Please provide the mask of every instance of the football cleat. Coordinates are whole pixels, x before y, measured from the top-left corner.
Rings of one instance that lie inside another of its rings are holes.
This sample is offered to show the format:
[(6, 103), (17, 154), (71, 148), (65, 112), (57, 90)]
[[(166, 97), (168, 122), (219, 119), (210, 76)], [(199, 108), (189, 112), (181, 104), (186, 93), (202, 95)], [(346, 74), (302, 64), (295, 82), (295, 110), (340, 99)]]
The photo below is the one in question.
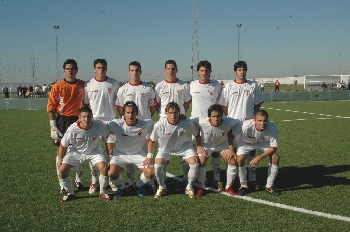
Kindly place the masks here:
[(252, 181), (248, 183), (250, 184), (248, 185), (250, 185), (252, 189), (256, 190), (260, 190), (261, 188), (261, 186), (259, 182), (257, 181)]
[(218, 191), (223, 191), (224, 190), (224, 186), (223, 182), (219, 181), (217, 183), (217, 187)]
[(73, 194), (66, 194), (60, 201), (61, 203), (71, 201), (75, 199), (75, 195)]
[(68, 194), (68, 191), (62, 187), (60, 191), (60, 193), (63, 197), (64, 196)]
[(118, 188), (114, 183), (110, 181), (109, 184), (112, 190), (112, 191), (116, 192), (118, 189)]
[(194, 191), (195, 190), (191, 189), (186, 188), (185, 193), (186, 194), (192, 199), (196, 197), (194, 193)]
[(154, 183), (148, 183), (147, 185), (147, 189), (152, 195), (156, 193), (157, 191), (157, 189), (156, 185), (155, 185), (153, 180), (150, 180)]
[(127, 187), (126, 185), (125, 192), (125, 193), (129, 195), (130, 193), (130, 195), (134, 193), (135, 191), (135, 186), (133, 185), (128, 185)]
[(105, 201), (110, 201), (111, 200), (110, 196), (106, 193), (100, 193), (99, 196), (99, 198), (103, 199)]
[(197, 191), (196, 196), (198, 198), (202, 197), (204, 193), (204, 189), (203, 188), (199, 188)]
[(136, 190), (139, 197), (144, 197), (144, 189), (141, 185), (141, 187), (137, 187), (136, 185)]
[(83, 191), (84, 187), (82, 182), (75, 181), (75, 185), (76, 185), (78, 191)]
[(113, 198), (114, 199), (118, 199), (122, 197), (120, 196), (122, 196), (125, 189), (126, 188), (121, 189), (123, 188), (118, 188), (118, 189), (115, 194)]
[(232, 196), (236, 196), (237, 195), (236, 192), (235, 193), (232, 187), (228, 187), (230, 188), (225, 189), (225, 193), (227, 193)]
[(241, 186), (238, 191), (237, 194), (237, 195), (242, 196), (246, 195), (248, 192), (248, 188)]
[(99, 188), (99, 183), (95, 183), (95, 184), (92, 183), (91, 185), (90, 183), (89, 194), (95, 194), (93, 193), (97, 192), (98, 186)]
[(154, 194), (154, 198), (161, 198), (162, 196), (162, 195), (166, 194), (166, 189), (158, 188), (155, 195)]
[(276, 191), (272, 185), (270, 188), (266, 188), (266, 191), (271, 194), (275, 196), (277, 196), (281, 195), (281, 192), (277, 190)]

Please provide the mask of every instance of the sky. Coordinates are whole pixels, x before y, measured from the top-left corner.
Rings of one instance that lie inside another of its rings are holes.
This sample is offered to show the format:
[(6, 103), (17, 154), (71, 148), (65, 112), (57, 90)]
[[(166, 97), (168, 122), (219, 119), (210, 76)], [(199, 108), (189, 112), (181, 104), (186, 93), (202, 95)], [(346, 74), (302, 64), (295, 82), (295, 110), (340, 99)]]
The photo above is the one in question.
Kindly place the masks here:
[[(72, 58), (78, 62), (79, 70), (77, 77), (83, 80), (94, 78), (93, 61), (98, 58), (105, 58), (108, 63), (107, 75), (121, 81), (128, 81), (128, 64), (132, 61), (139, 61), (142, 66), (141, 80), (159, 82), (165, 78), (164, 67), (165, 60), (174, 59), (177, 63), (178, 69), (177, 78), (184, 80), (190, 80), (192, 76), (192, 7), (191, 0), (64, 0), (0, 0), (0, 83), (50, 83), (55, 80), (64, 78), (62, 65), (65, 60)], [(226, 80), (234, 78), (233, 65), (238, 59), (238, 24), (243, 24), (240, 28), (240, 60), (246, 61), (248, 65), (247, 78), (271, 78), (310, 75), (350, 74), (350, 0), (249, 0), (245, 1), (229, 0), (197, 0), (197, 15), (199, 60), (208, 60), (212, 65), (212, 79)], [(56, 62), (56, 32), (58, 36), (59, 63)], [(60, 26), (57, 31), (53, 26)]]

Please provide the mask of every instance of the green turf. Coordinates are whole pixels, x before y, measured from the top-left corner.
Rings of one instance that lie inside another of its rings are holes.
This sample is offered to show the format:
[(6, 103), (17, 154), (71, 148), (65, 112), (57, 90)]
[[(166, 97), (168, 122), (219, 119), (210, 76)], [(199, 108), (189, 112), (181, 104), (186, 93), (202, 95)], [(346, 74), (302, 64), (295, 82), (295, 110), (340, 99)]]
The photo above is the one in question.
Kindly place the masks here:
[[(350, 223), (275, 207), (209, 192), (200, 199), (190, 199), (183, 193), (184, 189), (180, 182), (168, 178), (169, 194), (160, 199), (154, 199), (151, 195), (140, 199), (136, 196), (126, 196), (111, 202), (104, 202), (95, 195), (88, 195), (88, 186), (91, 181), (87, 163), (84, 167), (84, 175), (85, 191), (77, 193), (77, 200), (65, 203), (60, 203), (59, 187), (54, 166), (56, 149), (52, 146), (47, 113), (43, 110), (10, 110), (0, 112), (0, 170), (2, 185), (0, 201), (0, 231), (179, 231), (349, 231)], [(262, 106), (269, 112), (270, 120), (274, 121), (279, 129), (279, 151), (281, 158), (279, 173), (275, 185), (282, 190), (282, 196), (275, 197), (263, 191), (254, 192), (247, 195), (252, 198), (350, 218), (350, 209), (347, 203), (350, 195), (350, 168), (348, 124), (350, 119), (335, 116), (350, 117), (350, 105), (348, 101), (327, 102), (277, 103), (266, 103)], [(259, 181), (265, 185), (267, 173), (267, 159), (260, 163), (257, 171)], [(178, 158), (176, 156), (169, 165), (168, 172), (178, 176), (182, 173)], [(208, 179), (210, 180), (213, 174), (209, 160), (208, 165)], [(225, 177), (224, 170), (221, 177)]]

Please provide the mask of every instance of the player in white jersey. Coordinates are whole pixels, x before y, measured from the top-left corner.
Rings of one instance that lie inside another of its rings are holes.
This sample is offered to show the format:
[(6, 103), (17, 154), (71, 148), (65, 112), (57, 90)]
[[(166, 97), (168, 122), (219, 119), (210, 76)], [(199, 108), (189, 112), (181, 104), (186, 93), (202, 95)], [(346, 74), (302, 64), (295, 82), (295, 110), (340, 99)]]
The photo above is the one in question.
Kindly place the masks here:
[[(120, 87), (119, 82), (114, 79), (107, 76), (107, 61), (104, 59), (95, 59), (94, 62), (94, 71), (96, 75), (93, 79), (85, 82), (85, 89), (84, 104), (89, 105), (92, 110), (93, 114), (95, 120), (100, 120), (107, 123), (109, 121), (114, 120), (116, 115), (115, 102), (117, 97), (117, 93)], [(89, 193), (92, 194), (97, 190), (98, 186), (98, 171), (95, 166), (90, 163), (91, 174), (92, 176), (92, 181), (90, 187)], [(107, 153), (112, 156), (113, 143), (115, 142), (115, 136), (111, 135), (108, 139), (108, 144), (106, 141)]]
[[(256, 149), (259, 151), (260, 155), (256, 157), (248, 163), (250, 167), (257, 167), (261, 159), (268, 157), (270, 161), (268, 169), (268, 174), (266, 186), (266, 191), (276, 196), (280, 195), (280, 191), (276, 190), (273, 185), (277, 175), (278, 174), (279, 156), (277, 149), (278, 149), (278, 129), (272, 122), (268, 121), (268, 113), (264, 110), (259, 110), (255, 112), (254, 119), (243, 121), (243, 124), (241, 128), (237, 127), (238, 131), (233, 130), (233, 133), (235, 136), (239, 134), (237, 142), (237, 161), (240, 167), (246, 164), (245, 163), (246, 155), (249, 155), (249, 152)], [(240, 175), (239, 174), (241, 186), (247, 189), (249, 187), (247, 186), (246, 169), (244, 168), (239, 169)], [(240, 195), (246, 194), (248, 192), (243, 192), (245, 193)]]
[[(128, 74), (130, 77), (129, 82), (122, 86), (118, 91), (116, 103), (115, 103), (119, 113), (119, 115), (123, 115), (123, 107), (125, 102), (130, 101), (134, 101), (138, 108), (138, 113), (137, 118), (143, 120), (152, 120), (152, 117), (155, 112), (158, 105), (153, 88), (146, 83), (141, 81), (141, 76), (142, 72), (141, 65), (138, 61), (134, 61), (129, 63)], [(126, 188), (126, 192), (132, 192), (134, 189), (134, 184), (135, 170), (134, 166), (127, 166), (128, 185)], [(149, 181), (149, 190), (155, 193), (156, 189), (153, 181)], [(147, 143), (145, 144), (144, 152), (147, 152)], [(149, 136), (146, 137), (148, 143)]]
[[(225, 84), (222, 94), (219, 100), (219, 104), (223, 107), (224, 113), (229, 117), (241, 120), (250, 119), (254, 118), (254, 111), (259, 110), (260, 106), (263, 102), (263, 99), (257, 83), (246, 79), (247, 66), (246, 62), (242, 61), (237, 61), (234, 66), (234, 71), (237, 77), (230, 83)], [(249, 178), (250, 186), (254, 189), (258, 190), (260, 186), (256, 179), (256, 168), (249, 168)], [(248, 162), (255, 157), (255, 151), (252, 151), (250, 155), (247, 158)], [(241, 191), (246, 192), (248, 189), (240, 189), (238, 192), (239, 195)]]
[(239, 120), (230, 118), (222, 118), (223, 114), (223, 111), (220, 105), (216, 104), (212, 104), (207, 111), (208, 113), (208, 117), (202, 117), (194, 119), (195, 123), (199, 126), (201, 134), (202, 145), (207, 152), (207, 155), (202, 154), (198, 154), (200, 165), (199, 163), (198, 175), (197, 179), (199, 188), (197, 192), (196, 197), (201, 197), (204, 193), (205, 184), (204, 184), (206, 172), (206, 163), (210, 155), (214, 152), (218, 152), (224, 159), (228, 165), (227, 170), (227, 180), (225, 188), (225, 192), (233, 196), (236, 195), (232, 187), (233, 182), (237, 173), (236, 161), (235, 156), (233, 144), (232, 128), (239, 124), (241, 122)]
[(166, 186), (164, 181), (165, 177), (164, 170), (164, 165), (168, 163), (172, 156), (180, 156), (184, 158), (190, 167), (188, 174), (188, 183), (185, 192), (190, 198), (195, 198), (193, 187), (193, 183), (197, 177), (198, 167), (198, 157), (192, 146), (192, 135), (196, 136), (197, 154), (208, 154), (201, 145), (201, 139), (198, 126), (193, 121), (188, 119), (184, 120), (180, 120), (180, 108), (178, 104), (174, 102), (171, 102), (166, 105), (165, 111), (167, 115), (167, 118), (161, 118), (155, 125), (148, 144), (148, 155), (151, 157), (154, 149), (154, 143), (158, 141), (158, 152), (155, 159), (155, 166), (154, 164), (156, 178), (159, 185), (158, 189), (154, 197), (159, 199), (166, 191)]
[(191, 97), (188, 83), (185, 82), (178, 79), (176, 75), (177, 71), (178, 71), (176, 63), (174, 60), (168, 60), (165, 64), (165, 68), (164, 73), (165, 71), (166, 76), (165, 80), (161, 81), (156, 85), (155, 89), (157, 100), (157, 102), (160, 102), (160, 117), (166, 117), (165, 108), (169, 102), (175, 102), (179, 105), (180, 109), (180, 114), (185, 115), (191, 101)]
[(136, 183), (136, 189), (140, 197), (144, 197), (144, 191), (143, 186), (149, 182), (154, 176), (153, 157), (148, 157), (144, 149), (144, 145), (147, 141), (146, 140), (147, 135), (152, 131), (154, 124), (152, 120), (140, 120), (137, 118), (138, 112), (138, 108), (133, 101), (127, 101), (123, 107), (122, 119), (116, 119), (108, 123), (109, 128), (117, 137), (115, 146), (113, 150), (113, 155), (110, 162), (110, 167), (109, 174), (111, 182), (117, 187), (117, 190), (114, 199), (120, 198), (124, 192), (125, 184), (120, 173), (121, 171), (129, 165), (135, 166), (142, 171), (140, 178)]
[[(158, 109), (160, 117), (166, 117), (165, 108), (169, 102), (175, 102), (179, 105), (180, 109), (180, 118), (186, 118), (185, 114), (191, 102), (191, 98), (189, 86), (186, 82), (179, 80), (176, 75), (178, 70), (176, 62), (173, 60), (167, 60), (165, 63), (165, 68), (164, 73), (165, 71), (166, 76), (165, 80), (161, 81), (156, 85), (155, 89), (157, 100), (160, 104), (160, 110)], [(188, 179), (187, 175), (188, 171), (188, 167), (187, 163), (180, 159), (182, 164), (183, 174), (184, 174), (183, 179), (185, 183)], [(166, 164), (164, 167), (164, 172), (166, 173)]]
[[(197, 65), (197, 70), (198, 80), (195, 80), (190, 83), (190, 92), (192, 99), (192, 105), (191, 118), (200, 117), (206, 117), (208, 113), (208, 107), (214, 104), (217, 104), (222, 92), (222, 86), (218, 81), (210, 79), (210, 75), (212, 71), (211, 67), (211, 63), (206, 60), (200, 61)], [(211, 154), (211, 158), (214, 175), (214, 185), (220, 191), (224, 190), (224, 186), (220, 179), (220, 155), (218, 152), (214, 152)]]
[(79, 111), (78, 120), (69, 127), (61, 140), (57, 158), (57, 166), (59, 173), (59, 180), (60, 184), (67, 192), (61, 200), (61, 203), (75, 199), (74, 191), (71, 179), (69, 175), (69, 170), (80, 165), (84, 161), (89, 161), (99, 169), (100, 173), (99, 181), (100, 185), (100, 192), (99, 197), (106, 201), (110, 200), (109, 196), (105, 191), (105, 189), (108, 184), (108, 168), (106, 160), (103, 154), (103, 151), (101, 145), (102, 137), (106, 138), (110, 135), (110, 131), (104, 123), (92, 120), (93, 115), (91, 109), (87, 106), (83, 106)]

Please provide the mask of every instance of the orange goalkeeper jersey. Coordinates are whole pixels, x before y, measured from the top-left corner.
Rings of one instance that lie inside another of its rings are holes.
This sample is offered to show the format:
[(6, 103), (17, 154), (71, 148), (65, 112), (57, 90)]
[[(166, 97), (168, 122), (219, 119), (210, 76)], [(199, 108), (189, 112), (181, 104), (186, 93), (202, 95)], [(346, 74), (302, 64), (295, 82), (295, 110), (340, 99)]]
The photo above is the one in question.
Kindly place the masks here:
[(73, 84), (64, 80), (61, 80), (54, 84), (52, 88), (48, 99), (47, 112), (54, 112), (60, 115), (65, 116), (78, 116), (78, 112), (82, 105), (83, 100), (84, 96), (84, 81), (77, 79)]

